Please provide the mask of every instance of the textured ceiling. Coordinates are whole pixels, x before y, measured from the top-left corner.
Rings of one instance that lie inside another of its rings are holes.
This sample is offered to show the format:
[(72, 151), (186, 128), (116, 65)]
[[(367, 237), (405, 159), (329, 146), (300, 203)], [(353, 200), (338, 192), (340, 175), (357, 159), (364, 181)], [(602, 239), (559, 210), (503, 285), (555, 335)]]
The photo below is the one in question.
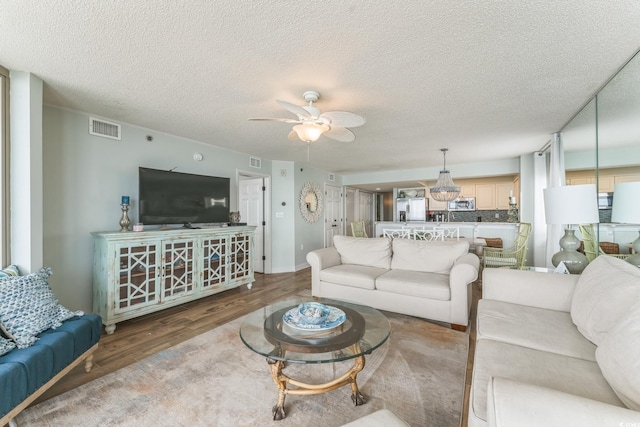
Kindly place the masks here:
[(356, 142), (340, 143), (323, 137), (311, 146), (311, 165), (338, 173), (388, 170), (442, 165), (439, 148), (448, 147), (447, 163), (454, 164), (513, 157), (540, 149), (640, 47), (640, 5), (636, 0), (498, 1), (360, 1), (328, 0), (323, 2), (215, 0), (187, 1), (110, 1), (19, 0), (0, 2), (0, 63), (9, 69), (33, 72), (45, 81), (45, 104), (81, 111), (246, 153), (265, 159), (306, 161), (306, 143), (287, 140), (291, 124), (247, 121), (249, 117), (295, 117), (275, 104), (277, 98), (303, 106), (302, 92), (312, 89), (322, 94), (317, 106), (322, 110), (348, 110), (364, 116), (368, 123), (354, 130)]

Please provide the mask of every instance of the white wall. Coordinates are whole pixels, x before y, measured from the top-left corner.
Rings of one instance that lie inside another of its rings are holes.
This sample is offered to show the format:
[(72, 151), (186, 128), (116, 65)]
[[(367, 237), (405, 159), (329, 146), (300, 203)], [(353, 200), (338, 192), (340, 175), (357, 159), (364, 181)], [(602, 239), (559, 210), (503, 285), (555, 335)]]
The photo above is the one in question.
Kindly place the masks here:
[(323, 209), (323, 214), (319, 220), (313, 224), (306, 221), (303, 217), (300, 211), (299, 200), (302, 189), (305, 183), (310, 182), (316, 183), (323, 191), (325, 184), (340, 186), (340, 177), (336, 177), (337, 182), (328, 182), (328, 172), (310, 167), (305, 163), (297, 162), (295, 166), (295, 246), (295, 265), (297, 270), (307, 267), (306, 254), (310, 251), (324, 247), (324, 236), (325, 214)]
[[(92, 280), (93, 242), (90, 232), (118, 230), (121, 213), (120, 202), (122, 195), (130, 195), (131, 201), (130, 219), (136, 222), (138, 217), (138, 166), (160, 169), (175, 169), (176, 171), (231, 178), (231, 211), (237, 208), (237, 194), (236, 169), (249, 169), (249, 155), (221, 149), (193, 141), (123, 124), (121, 141), (88, 135), (88, 115), (45, 106), (43, 115), (44, 193), (43, 201), (44, 219), (44, 265), (53, 268), (51, 286), (63, 305), (71, 309), (80, 309), (90, 312), (92, 308)], [(260, 173), (270, 174), (272, 166), (270, 161), (263, 159)], [(202, 153), (205, 159), (200, 162), (193, 161), (194, 152)], [(146, 135), (153, 135), (153, 142), (147, 141)]]
[(289, 161), (277, 161), (273, 160), (272, 166), (272, 273), (281, 273), (295, 270), (295, 256), (294, 252), (295, 238), (295, 223), (296, 205), (294, 167), (294, 163)]

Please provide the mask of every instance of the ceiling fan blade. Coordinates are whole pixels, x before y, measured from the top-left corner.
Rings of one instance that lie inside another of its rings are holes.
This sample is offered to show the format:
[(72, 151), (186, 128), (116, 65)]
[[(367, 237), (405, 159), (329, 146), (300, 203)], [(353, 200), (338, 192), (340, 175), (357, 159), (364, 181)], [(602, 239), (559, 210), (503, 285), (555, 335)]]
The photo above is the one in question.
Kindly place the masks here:
[(300, 141), (300, 140), (296, 132), (292, 130), (288, 135), (288, 139), (294, 141)]
[(310, 113), (308, 111), (301, 107), (283, 100), (276, 100), (276, 101), (280, 106), (294, 114), (300, 117), (310, 117)]
[(351, 128), (361, 126), (366, 123), (366, 119), (354, 113), (343, 111), (329, 111), (331, 112), (326, 112), (320, 115), (320, 119), (327, 118), (330, 120), (330, 125), (334, 126)]
[(351, 142), (355, 140), (355, 134), (348, 129), (340, 127), (331, 127), (331, 129), (323, 133), (323, 135), (329, 138), (342, 142)]
[(247, 120), (254, 121), (271, 121), (289, 123), (301, 123), (301, 121), (293, 119), (275, 118), (250, 118)]

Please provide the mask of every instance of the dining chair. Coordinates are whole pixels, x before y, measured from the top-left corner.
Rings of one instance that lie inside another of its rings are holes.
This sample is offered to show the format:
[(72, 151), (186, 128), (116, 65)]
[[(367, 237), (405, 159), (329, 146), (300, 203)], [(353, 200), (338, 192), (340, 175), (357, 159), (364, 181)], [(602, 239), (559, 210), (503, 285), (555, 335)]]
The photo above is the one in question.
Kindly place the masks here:
[(483, 251), (483, 265), (485, 268), (496, 267), (523, 268), (526, 260), (527, 244), (530, 236), (531, 228), (531, 223), (519, 223), (518, 235), (513, 245), (507, 248), (496, 248), (486, 247)]
[(444, 240), (444, 230), (435, 228), (428, 229), (414, 229), (413, 231), (412, 238), (416, 240), (433, 241), (440, 240)]
[(460, 235), (459, 227), (436, 226), (434, 229), (439, 230), (441, 230), (443, 234), (443, 239), (446, 238), (455, 238), (459, 241)]
[(367, 238), (368, 236), (366, 232), (365, 224), (364, 221), (352, 221), (351, 224), (352, 236), (355, 237), (360, 237)]
[(411, 230), (407, 229), (383, 229), (383, 237), (396, 238), (410, 238), (411, 236)]
[(605, 255), (612, 256), (618, 258), (624, 259), (628, 257), (628, 254), (612, 254), (606, 253), (599, 245), (596, 251), (596, 242), (594, 229), (592, 224), (580, 224), (579, 229), (581, 234), (584, 248), (584, 252), (589, 262), (593, 261), (598, 255)]

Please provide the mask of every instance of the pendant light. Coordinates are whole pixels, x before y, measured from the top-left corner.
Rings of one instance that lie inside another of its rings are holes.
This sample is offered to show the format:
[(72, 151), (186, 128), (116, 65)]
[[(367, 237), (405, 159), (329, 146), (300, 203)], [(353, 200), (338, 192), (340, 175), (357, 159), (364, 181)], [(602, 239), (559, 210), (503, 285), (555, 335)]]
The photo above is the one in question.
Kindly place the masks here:
[(455, 185), (451, 177), (450, 173), (446, 168), (446, 156), (447, 148), (440, 149), (443, 153), (444, 163), (443, 170), (440, 171), (436, 185), (430, 188), (430, 194), (432, 198), (438, 201), (447, 202), (456, 199), (460, 193), (461, 189)]

